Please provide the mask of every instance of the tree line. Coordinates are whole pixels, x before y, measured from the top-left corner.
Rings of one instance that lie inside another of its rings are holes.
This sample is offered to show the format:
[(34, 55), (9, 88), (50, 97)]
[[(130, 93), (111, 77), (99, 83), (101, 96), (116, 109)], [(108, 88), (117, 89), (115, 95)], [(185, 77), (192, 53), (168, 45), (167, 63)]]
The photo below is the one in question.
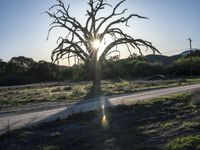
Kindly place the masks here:
[(200, 74), (200, 57), (198, 56), (193, 56), (191, 60), (191, 57), (183, 57), (172, 63), (167, 65), (160, 62), (158, 62), (152, 63), (146, 60), (145, 57), (132, 58), (128, 58), (123, 60), (116, 61), (111, 59), (107, 61), (103, 70), (104, 79), (105, 78), (114, 78), (118, 77), (128, 79), (134, 79), (132, 78), (139, 79), (143, 79), (150, 76), (158, 74), (161, 74), (166, 76), (169, 78), (175, 78), (189, 76), (199, 76)]
[(39, 82), (44, 82), (49, 81), (56, 80), (56, 74), (58, 71), (58, 67), (54, 64), (42, 60), (38, 62), (34, 61), (32, 58), (28, 58), (23, 56), (18, 56), (20, 57), (13, 57), (7, 62), (6, 62), (1, 59), (0, 62), (0, 85), (15, 85), (32, 83)]
[[(7, 63), (0, 58), (0, 86), (13, 85), (26, 84), (39, 82), (60, 81), (66, 80), (75, 81), (92, 80), (93, 73), (89, 71), (90, 65), (84, 64), (74, 65), (70, 67), (64, 66), (60, 66), (43, 60), (36, 62), (32, 58), (28, 58), (23, 56), (18, 56), (20, 57), (15, 57), (11, 58)], [(120, 59), (117, 57), (112, 57), (104, 62), (101, 67), (102, 71), (102, 79), (120, 79), (118, 78), (127, 79), (144, 79), (152, 75), (159, 74), (165, 75), (169, 78), (174, 78), (188, 76), (192, 75), (195, 76), (200, 76), (200, 57), (198, 56), (188, 57), (183, 57), (172, 63), (168, 65), (166, 65), (160, 62), (153, 63), (149, 62), (143, 57), (138, 57), (132, 57), (125, 59)]]

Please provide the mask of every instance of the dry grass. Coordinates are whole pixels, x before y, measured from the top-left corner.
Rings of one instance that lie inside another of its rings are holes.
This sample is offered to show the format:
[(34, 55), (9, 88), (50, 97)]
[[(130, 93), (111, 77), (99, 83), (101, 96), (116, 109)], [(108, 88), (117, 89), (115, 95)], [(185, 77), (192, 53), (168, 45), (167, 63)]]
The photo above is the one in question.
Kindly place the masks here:
[(107, 125), (105, 126), (102, 121), (102, 110), (85, 113), (76, 114), (64, 120), (58, 120), (54, 122), (40, 125), (39, 127), (29, 128), (14, 131), (0, 137), (0, 149), (11, 150), (13, 149), (18, 150), (24, 149), (35, 150), (40, 150), (42, 149), (47, 150), (51, 149), (62, 150), (71, 149), (69, 150), (85, 149), (89, 150), (118, 149), (128, 150), (132, 149), (141, 150), (184, 150), (195, 150), (200, 148), (200, 117), (199, 119), (200, 111), (199, 106), (192, 106), (190, 103), (191, 94), (179, 94), (179, 95), (163, 97), (149, 101), (143, 102), (129, 106), (119, 106), (112, 108), (105, 109), (106, 115)]
[[(64, 102), (69, 103), (78, 101), (82, 100), (86, 98), (89, 98), (88, 95), (92, 86), (92, 82), (78, 82), (74, 83), (70, 82), (65, 82), (61, 83), (58, 83), (50, 85), (45, 85), (47, 86), (40, 85), (32, 87), (0, 89), (0, 110), (1, 108), (16, 107), (21, 106), (27, 104), (42, 102)], [(165, 87), (178, 85), (178, 84), (175, 80), (155, 81), (130, 81), (122, 80), (118, 82), (114, 81), (102, 81), (102, 94), (105, 95), (121, 94), (133, 92), (146, 89)]]

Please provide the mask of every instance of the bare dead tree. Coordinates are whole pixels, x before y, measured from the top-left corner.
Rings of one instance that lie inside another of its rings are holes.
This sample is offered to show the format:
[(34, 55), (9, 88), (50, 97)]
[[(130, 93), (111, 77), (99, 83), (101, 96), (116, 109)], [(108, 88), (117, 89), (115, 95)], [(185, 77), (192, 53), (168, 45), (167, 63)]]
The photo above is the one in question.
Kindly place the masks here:
[[(149, 19), (146, 17), (144, 17), (137, 14), (131, 14), (126, 17), (124, 16), (127, 10), (127, 9), (121, 10), (123, 11), (118, 11), (120, 5), (126, 1), (123, 0), (116, 4), (114, 7), (105, 0), (89, 0), (88, 2), (89, 8), (86, 14), (87, 18), (85, 24), (81, 24), (76, 18), (71, 16), (69, 12), (70, 5), (66, 6), (62, 0), (57, 0), (58, 3), (54, 5), (46, 12), (50, 17), (54, 19), (49, 30), (47, 39), (49, 36), (49, 34), (53, 28), (62, 28), (67, 29), (68, 33), (65, 38), (59, 37), (57, 42), (58, 46), (53, 50), (51, 58), (54, 63), (58, 62), (62, 57), (68, 58), (69, 63), (71, 57), (75, 57), (79, 60), (81, 60), (85, 63), (89, 62), (92, 66), (94, 76), (93, 80), (93, 84), (98, 90), (100, 86), (100, 64), (106, 60), (107, 56), (119, 51), (117, 46), (123, 44), (127, 46), (127, 49), (130, 55), (132, 55), (132, 50), (137, 49), (142, 55), (142, 47), (150, 48), (154, 53), (159, 52), (150, 42), (140, 39), (135, 39), (129, 35), (123, 32), (123, 30), (115, 26), (121, 23), (128, 27), (128, 22), (131, 18), (136, 17), (136, 18)], [(106, 36), (112, 37), (113, 41), (106, 46), (103, 51), (99, 57), (96, 56), (99, 50), (99, 45), (95, 46), (94, 43), (99, 44), (105, 41)], [(109, 7), (112, 8), (112, 12), (108, 16), (103, 16), (98, 13)]]

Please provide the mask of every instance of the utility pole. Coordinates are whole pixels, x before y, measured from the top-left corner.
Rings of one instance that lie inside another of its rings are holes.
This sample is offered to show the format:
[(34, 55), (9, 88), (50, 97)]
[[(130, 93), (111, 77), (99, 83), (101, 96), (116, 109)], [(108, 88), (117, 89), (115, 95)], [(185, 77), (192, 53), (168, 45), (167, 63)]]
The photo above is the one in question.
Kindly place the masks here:
[(189, 40), (190, 52), (190, 67), (191, 79), (192, 77), (193, 72), (192, 63), (192, 42), (191, 38), (187, 39)]
[(187, 39), (189, 40), (190, 50), (190, 54), (192, 50), (192, 42), (191, 38)]

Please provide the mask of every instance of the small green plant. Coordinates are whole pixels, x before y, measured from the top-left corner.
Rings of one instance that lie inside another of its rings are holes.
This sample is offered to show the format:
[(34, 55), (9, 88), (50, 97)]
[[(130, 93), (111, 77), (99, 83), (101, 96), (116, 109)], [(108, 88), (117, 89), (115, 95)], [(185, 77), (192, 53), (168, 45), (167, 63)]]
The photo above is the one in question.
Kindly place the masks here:
[(58, 137), (62, 135), (60, 132), (55, 132), (49, 135), (53, 136), (51, 137)]
[(21, 138), (25, 138), (32, 135), (32, 132), (30, 131), (21, 130), (20, 132), (19, 130), (18, 137)]
[(46, 145), (48, 146), (43, 146), (39, 149), (44, 150), (58, 150), (60, 149), (56, 146), (50, 145)]
[(178, 137), (171, 141), (167, 144), (166, 145), (164, 149), (167, 150), (200, 150), (200, 135), (195, 135), (197, 136), (193, 135), (195, 136), (189, 135), (191, 136)]
[(51, 92), (61, 92), (62, 91), (61, 87), (57, 87), (53, 89), (52, 88)]
[(64, 86), (63, 90), (65, 91), (69, 91), (72, 90), (72, 87), (68, 86)]
[(161, 126), (161, 128), (166, 129), (172, 128), (176, 123), (177, 125), (177, 121), (171, 121), (163, 123), (159, 126)]
[(200, 124), (200, 122), (194, 121), (184, 121), (182, 125), (183, 127), (187, 128), (198, 127)]
[(190, 103), (195, 106), (200, 106), (200, 92), (195, 92), (191, 97)]

